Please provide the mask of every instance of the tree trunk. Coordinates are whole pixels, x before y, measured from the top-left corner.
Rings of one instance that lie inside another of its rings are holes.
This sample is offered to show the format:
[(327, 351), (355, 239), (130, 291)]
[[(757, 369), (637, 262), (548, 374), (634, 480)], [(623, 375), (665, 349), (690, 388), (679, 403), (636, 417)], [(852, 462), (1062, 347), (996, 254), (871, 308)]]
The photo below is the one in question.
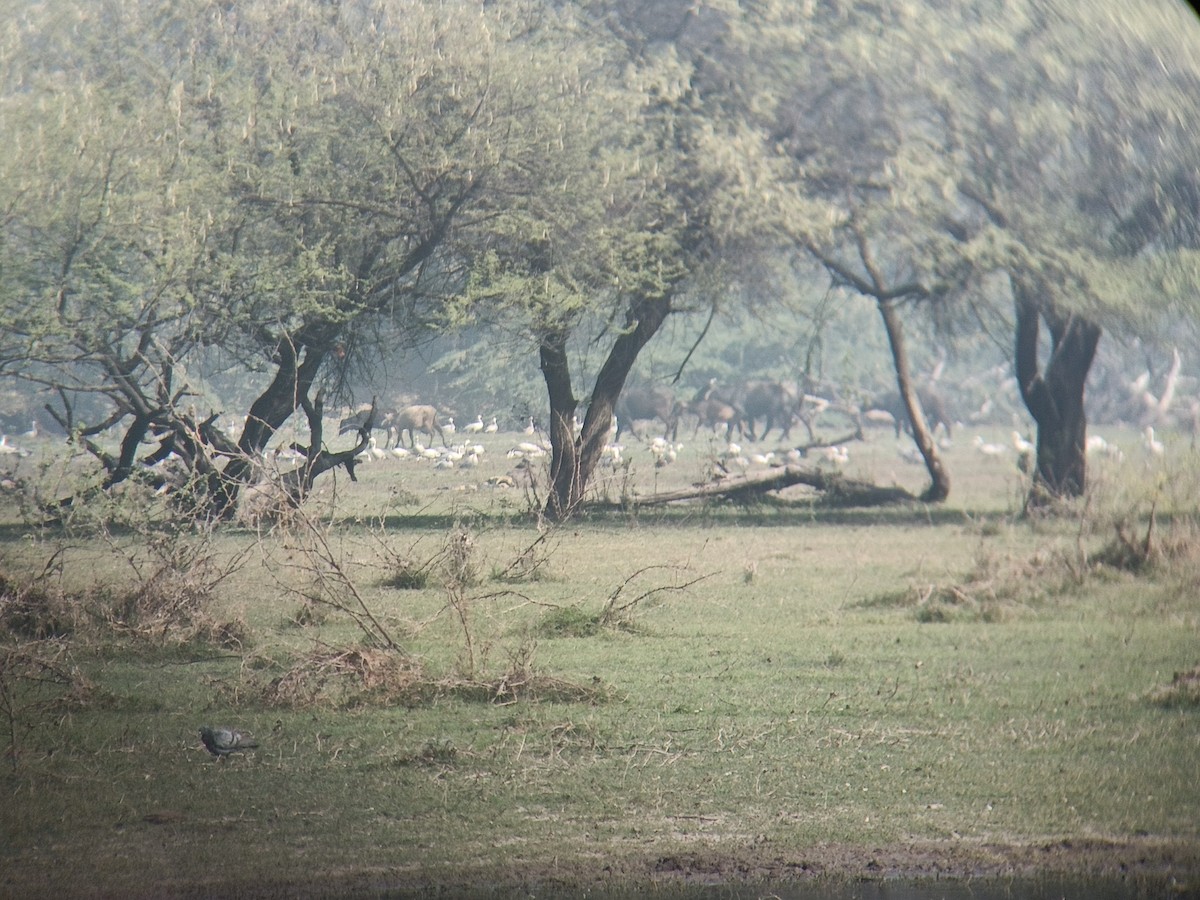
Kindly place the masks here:
[(576, 441), (573, 426), (577, 401), (573, 394), (566, 350), (567, 333), (565, 329), (558, 329), (543, 336), (540, 347), (540, 366), (548, 391), (550, 414), (550, 434), (552, 453), (550, 472), (551, 484), (546, 510), (546, 516), (557, 522), (567, 518), (580, 501), (583, 486), (580, 471), (579, 445)]
[[(305, 344), (286, 335), (278, 343), (276, 373), (272, 381), (251, 406), (238, 446), (240, 455), (230, 460), (222, 473), (220, 493), (213, 500), (213, 514), (219, 516), (231, 514), (235, 507), (239, 490), (254, 477), (254, 462), (266, 447), (275, 433), (306, 400), (325, 356), (324, 343)], [(302, 350), (304, 355), (303, 362), (298, 359)]]
[[(551, 402), (552, 471), (554, 482), (544, 510), (547, 519), (558, 523), (569, 517), (578, 507), (590, 478), (602, 455), (610, 428), (617, 400), (640, 351), (661, 327), (671, 307), (669, 295), (641, 299), (632, 307), (627, 318), (627, 327), (617, 338), (598, 374), (579, 440), (573, 437), (572, 420), (575, 409), (565, 355), (550, 341), (551, 353), (548, 369), (546, 352), (547, 342), (543, 341), (542, 366)], [(563, 449), (567, 443), (573, 445), (570, 451)]]
[(938, 454), (936, 445), (926, 420), (910, 375), (901, 320), (891, 301), (883, 300), (877, 303), (890, 343), (899, 391), (910, 420), (914, 439), (922, 455), (931, 478), (931, 483), (920, 499), (926, 502), (942, 502), (948, 497), (950, 486), (949, 477)]
[[(1016, 315), (1015, 368), (1023, 401), (1038, 426), (1036, 471), (1028, 505), (1036, 506), (1053, 499), (1082, 496), (1086, 488), (1086, 416), (1084, 406), (1085, 383), (1102, 332), (1098, 326), (1081, 316), (1059, 314), (1050, 302), (1041, 300), (1047, 292), (1020, 280), (1014, 280)], [(1045, 320), (1050, 331), (1052, 344), (1051, 356), (1044, 373), (1040, 371), (1038, 355), (1040, 319)]]

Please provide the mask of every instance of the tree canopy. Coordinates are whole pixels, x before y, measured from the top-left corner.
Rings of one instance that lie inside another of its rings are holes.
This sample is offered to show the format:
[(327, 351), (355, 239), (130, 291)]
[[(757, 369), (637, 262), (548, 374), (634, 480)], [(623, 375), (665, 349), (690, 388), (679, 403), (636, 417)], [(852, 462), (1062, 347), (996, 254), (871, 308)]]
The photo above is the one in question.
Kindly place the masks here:
[[(269, 0), (244, 7), (199, 0), (169, 5), (105, 0), (15, 7), (0, 38), (0, 122), (12, 146), (0, 162), (0, 373), (49, 390), (52, 414), (96, 455), (111, 486), (172, 453), (186, 461), (191, 508), (219, 517), (232, 509), (278, 429), (292, 416), (348, 394), (356, 364), (427, 336), (480, 328), (509, 336), (510, 351), (536, 357), (545, 385), (554, 450), (549, 515), (566, 517), (581, 503), (619, 396), (641, 353), (670, 317), (739, 305), (765, 312), (783, 304), (779, 283), (818, 264), (836, 293), (860, 293), (878, 304), (903, 390), (907, 378), (901, 322), (917, 315), (946, 332), (1007, 328), (1024, 397), (1040, 427), (1039, 474), (1052, 493), (1082, 491), (1082, 389), (1103, 329), (1148, 330), (1167, 318), (1196, 318), (1200, 190), (1194, 111), (1200, 85), (1197, 20), (1182, 4), (927, 0), (885, 5), (754, 3), (462, 2)], [(217, 358), (253, 387), (233, 429), (202, 374)], [(295, 501), (325, 466), (352, 465), (353, 451), (326, 455), (313, 434)], [(924, 438), (935, 500), (949, 491), (932, 442)], [(1051, 354), (1042, 366), (1040, 322), (1051, 333)], [(118, 427), (117, 452), (92, 439)], [(582, 402), (588, 407), (581, 435), (570, 426)], [(593, 350), (582, 372), (574, 348)], [(826, 316), (806, 310), (797, 329)]]

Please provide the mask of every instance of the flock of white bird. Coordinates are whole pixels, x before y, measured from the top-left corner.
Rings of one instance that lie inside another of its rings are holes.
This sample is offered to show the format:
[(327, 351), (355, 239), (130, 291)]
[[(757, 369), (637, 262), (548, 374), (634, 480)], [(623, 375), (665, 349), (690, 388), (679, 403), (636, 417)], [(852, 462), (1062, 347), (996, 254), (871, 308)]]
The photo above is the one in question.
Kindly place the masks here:
[[(358, 461), (364, 463), (391, 460), (411, 461), (428, 464), (435, 469), (443, 470), (476, 468), (482, 462), (488, 450), (485, 444), (479, 442), (480, 435), (494, 435), (501, 432), (495, 415), (486, 424), (482, 416), (477, 416), (473, 421), (460, 426), (455, 423), (453, 417), (447, 417), (441, 428), (445, 436), (462, 435), (471, 439), (439, 446), (430, 442), (426, 447), (415, 441), (411, 448), (398, 445), (388, 448), (380, 447), (375, 435), (369, 436), (367, 447), (357, 455)], [(505, 453), (506, 458), (518, 462), (540, 459), (548, 454), (551, 445), (538, 433), (531, 417), (523, 433), (534, 439), (520, 441)]]
[[(489, 451), (480, 438), (501, 433), (495, 415), (487, 422), (478, 414), (471, 422), (457, 427), (450, 416), (441, 428), (447, 436), (458, 435), (467, 439), (444, 446), (405, 446), (381, 447), (373, 435), (357, 458), (362, 462), (402, 460), (425, 463), (436, 469), (470, 469), (480, 465)], [(727, 474), (761, 468), (803, 463), (805, 457), (801, 451), (751, 451), (732, 441), (712, 455), (717, 468)], [(994, 443), (977, 433), (972, 440), (972, 448), (982, 456), (1001, 459), (1015, 453), (1018, 467), (1029, 472), (1036, 455), (1036, 446), (1017, 430), (1012, 430), (1009, 443)], [(537, 430), (531, 417), (524, 429), (525, 439), (514, 444), (504, 455), (520, 467), (547, 456), (551, 449), (549, 441)], [(642, 442), (657, 469), (676, 463), (685, 445), (659, 436)], [(20, 443), (0, 433), (0, 456), (26, 457), (31, 453), (26, 444), (44, 435), (35, 421), (30, 430), (19, 435)], [(1123, 461), (1125, 455), (1120, 447), (1096, 433), (1087, 438), (1086, 451), (1088, 455)], [(817, 448), (813, 451), (819, 464), (828, 464), (841, 470), (850, 462), (848, 447), (839, 445)], [(610, 438), (603, 451), (602, 465), (612, 469), (632, 462), (625, 445), (615, 442)], [(1152, 426), (1146, 426), (1141, 435), (1142, 448), (1148, 461), (1164, 457), (1166, 450)], [(897, 454), (908, 463), (923, 464), (923, 457), (911, 441), (897, 442)], [(301, 456), (295, 450), (281, 449), (275, 453), (277, 460), (284, 461)], [(944, 438), (940, 444), (947, 448), (950, 442)], [(581, 423), (576, 420), (577, 433)]]
[[(1119, 462), (1125, 460), (1125, 453), (1118, 445), (1107, 440), (1102, 435), (1092, 434), (1087, 437), (1085, 451), (1087, 455), (1108, 458)], [(1143, 429), (1141, 443), (1146, 456), (1151, 459), (1162, 458), (1165, 454), (1165, 447), (1162, 441), (1157, 438), (1153, 426), (1147, 426)], [(1019, 458), (1033, 459), (1036, 455), (1036, 446), (1018, 431), (1014, 430), (1011, 434), (1011, 448)], [(999, 457), (1006, 456), (1010, 450), (1010, 446), (988, 442), (980, 435), (976, 435), (973, 440), (973, 447), (980, 454), (991, 457)]]

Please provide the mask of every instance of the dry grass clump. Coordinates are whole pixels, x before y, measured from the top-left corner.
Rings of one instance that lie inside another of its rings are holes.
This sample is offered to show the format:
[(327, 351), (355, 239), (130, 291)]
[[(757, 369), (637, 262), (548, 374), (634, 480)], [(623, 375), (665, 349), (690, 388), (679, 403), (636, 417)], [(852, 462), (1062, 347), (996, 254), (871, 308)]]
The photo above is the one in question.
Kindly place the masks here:
[(1194, 520), (1187, 517), (1172, 520), (1165, 529), (1159, 526), (1154, 508), (1151, 509), (1143, 534), (1137, 533), (1137, 526), (1124, 518), (1114, 522), (1114, 537), (1091, 558), (1094, 564), (1137, 574), (1163, 569), (1200, 571), (1200, 530)]
[(383, 581), (384, 586), (400, 590), (422, 590), (429, 586), (431, 575), (431, 561), (398, 560)]
[(263, 687), (261, 693), (267, 704), (292, 708), (326, 707), (333, 708), (400, 706), (415, 707), (448, 695), (469, 701), (502, 704), (530, 700), (554, 700), (572, 702), (598, 702), (609, 699), (609, 691), (597, 682), (583, 685), (541, 674), (532, 667), (532, 653), (524, 648), (514, 653), (509, 668), (502, 674), (482, 677), (438, 676), (430, 673), (413, 657), (385, 648), (336, 648), (324, 647), (303, 656)]
[(367, 705), (417, 705), (430, 694), (430, 684), (418, 662), (405, 654), (382, 648), (338, 648), (322, 647), (303, 656), (265, 686), (262, 691), (264, 700), (270, 705), (294, 708), (321, 707), (340, 708)]
[(980, 554), (973, 570), (957, 583), (912, 585), (864, 601), (863, 606), (911, 608), (916, 619), (926, 623), (968, 621), (991, 623), (1009, 621), (1046, 599), (1072, 591), (1080, 584), (1081, 568), (1074, 554), (1052, 548), (1038, 551), (1029, 557), (1021, 559)]
[(1026, 560), (991, 556), (978, 557), (974, 570), (960, 583), (929, 587), (914, 605), (918, 622), (1007, 622), (1018, 616), (1024, 608), (1044, 599), (1049, 593), (1061, 593), (1072, 571), (1062, 554), (1052, 551), (1039, 551)]
[(95, 638), (100, 631), (162, 644), (201, 643), (238, 650), (248, 643), (249, 631), (245, 622), (220, 620), (209, 613), (214, 597), (210, 587), (186, 573), (165, 569), (127, 590), (98, 587), (86, 592), (69, 593), (43, 577), (19, 578), (0, 572), (0, 631), (20, 640), (41, 640), (71, 636)]
[(212, 616), (209, 610), (215, 598), (210, 586), (184, 572), (165, 568), (137, 586), (112, 598), (105, 610), (106, 621), (115, 632), (160, 644), (181, 644), (197, 642), (239, 650), (249, 643), (249, 629), (242, 620), (222, 621)]
[(597, 678), (587, 685), (542, 674), (534, 668), (533, 659), (536, 645), (532, 642), (523, 644), (511, 653), (508, 669), (500, 676), (456, 680), (442, 685), (448, 692), (463, 699), (500, 704), (506, 704), (524, 701), (555, 701), (585, 703), (601, 703), (611, 698), (611, 690)]
[(70, 635), (75, 631), (79, 623), (81, 604), (63, 591), (46, 583), (44, 579), (19, 579), (0, 571), (0, 630), (18, 638), (39, 640)]
[(1189, 670), (1175, 673), (1171, 683), (1154, 689), (1150, 692), (1149, 699), (1154, 703), (1167, 708), (1178, 707), (1192, 708), (1200, 707), (1200, 664)]
[(973, 621), (1005, 621), (1050, 598), (1075, 593), (1091, 579), (1110, 579), (1119, 573), (1170, 575), (1187, 587), (1200, 583), (1200, 528), (1191, 517), (1173, 519), (1167, 527), (1160, 526), (1152, 507), (1143, 532), (1126, 517), (1114, 522), (1114, 537), (1097, 551), (1089, 553), (1082, 543), (1083, 527), (1074, 545), (1049, 546), (1022, 560), (981, 554), (974, 568), (962, 581), (951, 584), (929, 584), (893, 591), (864, 602), (865, 606), (911, 607), (919, 622)]

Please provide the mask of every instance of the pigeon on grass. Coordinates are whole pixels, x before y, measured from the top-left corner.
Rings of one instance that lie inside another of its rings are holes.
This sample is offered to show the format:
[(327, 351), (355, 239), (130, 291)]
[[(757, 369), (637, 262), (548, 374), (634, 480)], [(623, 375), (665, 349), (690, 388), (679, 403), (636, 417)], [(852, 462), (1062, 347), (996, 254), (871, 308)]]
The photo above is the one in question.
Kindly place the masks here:
[(217, 758), (226, 757), (233, 753), (250, 749), (256, 748), (260, 745), (250, 736), (231, 728), (203, 726), (198, 731), (205, 748)]

